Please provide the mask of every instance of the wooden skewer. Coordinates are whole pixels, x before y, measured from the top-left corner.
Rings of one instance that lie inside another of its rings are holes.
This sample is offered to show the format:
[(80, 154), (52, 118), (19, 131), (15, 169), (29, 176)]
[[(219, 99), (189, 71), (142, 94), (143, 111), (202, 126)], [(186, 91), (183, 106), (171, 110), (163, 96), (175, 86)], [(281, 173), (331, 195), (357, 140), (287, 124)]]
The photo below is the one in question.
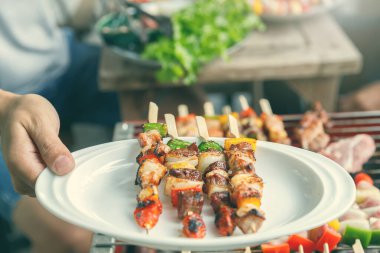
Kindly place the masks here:
[(244, 253), (251, 253), (251, 249), (248, 245), (245, 249)]
[(178, 113), (179, 117), (185, 117), (189, 115), (189, 113), (188, 106), (184, 104), (182, 104), (178, 106)]
[(191, 251), (186, 250), (182, 250), (181, 253), (191, 253)]
[(249, 105), (247, 100), (245, 96), (241, 95), (240, 94), (239, 99), (240, 103), (243, 111), (249, 109), (250, 106)]
[(204, 104), (204, 110), (205, 116), (214, 116), (215, 114), (215, 112), (213, 104), (211, 102), (207, 102), (205, 103)]
[(165, 117), (165, 121), (166, 123), (169, 136), (170, 136), (175, 139), (176, 138), (178, 138), (178, 134), (176, 126), (175, 116), (172, 114), (165, 114), (164, 117)]
[(158, 119), (158, 108), (157, 104), (153, 103), (155, 102), (151, 102), (149, 103), (149, 107), (148, 122), (151, 123), (157, 123)]
[(205, 120), (206, 119), (201, 116), (196, 116), (196, 120), (198, 131), (199, 136), (205, 140), (209, 140), (210, 137), (209, 136), (207, 125)]
[(272, 116), (273, 114), (273, 112), (270, 104), (268, 100), (266, 99), (260, 99), (260, 105), (262, 112), (263, 112), (269, 116)]
[(232, 110), (231, 106), (227, 105), (225, 106), (223, 106), (222, 111), (224, 115), (226, 115), (231, 114)]
[(234, 117), (230, 114), (229, 116), (228, 114), (229, 124), (229, 129), (231, 133), (235, 138), (239, 138), (240, 136), (238, 125), (238, 123), (235, 117)]
[(303, 245), (299, 245), (298, 249), (298, 253), (304, 253), (304, 250)]
[(356, 239), (355, 242), (352, 247), (354, 252), (355, 253), (363, 253), (365, 252), (363, 248), (360, 240), (358, 239)]
[(330, 253), (329, 248), (329, 246), (326, 242), (323, 246), (324, 250), (323, 249), (323, 253)]

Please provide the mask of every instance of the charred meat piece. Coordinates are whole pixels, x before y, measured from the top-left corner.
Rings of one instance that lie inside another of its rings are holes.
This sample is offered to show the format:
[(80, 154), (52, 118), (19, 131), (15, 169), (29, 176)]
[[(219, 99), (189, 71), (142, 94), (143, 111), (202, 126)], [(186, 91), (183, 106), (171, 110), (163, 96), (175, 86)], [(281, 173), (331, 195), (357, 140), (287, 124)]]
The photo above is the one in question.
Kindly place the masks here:
[(203, 193), (199, 191), (190, 190), (186, 190), (184, 191), (180, 191), (177, 193), (178, 201), (177, 212), (178, 210), (178, 217), (179, 219), (183, 219), (184, 217), (190, 213), (198, 214), (200, 215), (202, 211), (204, 200)]
[(159, 185), (161, 180), (165, 175), (167, 171), (166, 167), (160, 163), (158, 159), (154, 158), (152, 159), (147, 159), (143, 161), (138, 170), (137, 173), (135, 184), (141, 186), (139, 187), (143, 188), (150, 185)]
[(219, 161), (215, 162), (209, 165), (205, 171), (203, 173), (203, 179), (205, 179), (205, 176), (210, 172), (216, 170), (222, 170), (226, 172), (228, 172), (228, 170), (227, 165), (225, 161)]
[(169, 175), (175, 177), (175, 178), (191, 180), (192, 181), (202, 181), (202, 177), (200, 172), (196, 170), (192, 169), (172, 169), (169, 171)]
[(231, 207), (226, 205), (222, 205), (216, 213), (214, 222), (217, 228), (219, 233), (223, 236), (228, 236), (232, 235), (234, 231), (236, 226), (235, 217), (235, 212), (234, 208)]
[(224, 191), (222, 192), (217, 192), (213, 193), (210, 197), (210, 201), (214, 211), (216, 214), (221, 207), (225, 205), (228, 206), (232, 206), (232, 204), (230, 198), (230, 192), (228, 191)]
[(156, 145), (156, 144), (161, 142), (161, 136), (158, 130), (150, 130), (150, 131), (144, 132), (139, 134), (137, 138), (143, 153), (145, 153), (145, 151), (150, 149)]
[(189, 148), (185, 148), (173, 150), (166, 154), (165, 161), (165, 165), (169, 168), (173, 165), (177, 163), (189, 163), (195, 167), (198, 163), (198, 151), (191, 148), (190, 149), (191, 145), (190, 144)]
[(258, 209), (251, 209), (251, 210), (243, 214), (239, 215), (236, 216), (235, 221), (237, 225), (242, 231), (244, 234), (257, 232), (260, 228), (265, 219), (265, 215), (263, 211)]

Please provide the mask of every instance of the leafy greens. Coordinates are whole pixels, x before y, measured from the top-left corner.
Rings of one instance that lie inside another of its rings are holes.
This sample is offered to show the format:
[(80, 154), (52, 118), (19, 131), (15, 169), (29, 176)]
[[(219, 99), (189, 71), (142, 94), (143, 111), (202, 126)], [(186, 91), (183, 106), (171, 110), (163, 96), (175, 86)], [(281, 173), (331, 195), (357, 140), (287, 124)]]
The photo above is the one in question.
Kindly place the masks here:
[(227, 50), (232, 46), (246, 37), (248, 33), (254, 29), (263, 29), (264, 27), (259, 18), (253, 14), (247, 0), (197, 0), (193, 5), (176, 13), (172, 16), (173, 34), (173, 38), (163, 37), (156, 42), (147, 45), (143, 53), (143, 58), (157, 61), (161, 64), (161, 68), (157, 73), (156, 77), (161, 82), (182, 83), (189, 85), (197, 81), (197, 75), (202, 64), (206, 63), (219, 56), (227, 60)]

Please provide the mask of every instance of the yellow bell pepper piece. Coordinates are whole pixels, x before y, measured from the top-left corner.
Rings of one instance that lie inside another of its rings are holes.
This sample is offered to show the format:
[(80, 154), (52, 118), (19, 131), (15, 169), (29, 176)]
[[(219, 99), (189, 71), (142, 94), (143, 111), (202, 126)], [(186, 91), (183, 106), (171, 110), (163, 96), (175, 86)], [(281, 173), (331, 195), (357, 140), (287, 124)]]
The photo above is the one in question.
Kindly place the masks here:
[(252, 205), (257, 206), (255, 207), (260, 208), (261, 203), (260, 199), (254, 197), (252, 198), (242, 198), (237, 201), (237, 207), (240, 208), (244, 206), (249, 204)]
[(192, 169), (196, 169), (193, 165), (187, 162), (181, 162), (177, 163), (170, 165), (170, 169), (180, 169), (185, 168)]
[(339, 231), (340, 225), (340, 223), (338, 219), (335, 219), (329, 222), (328, 223), (327, 225), (336, 231)]
[(231, 139), (226, 139), (225, 142), (224, 146), (225, 150), (230, 150), (232, 144), (233, 145), (234, 145), (245, 142), (250, 144), (252, 148), (253, 151), (257, 150), (256, 149), (256, 139), (250, 138), (229, 138)]

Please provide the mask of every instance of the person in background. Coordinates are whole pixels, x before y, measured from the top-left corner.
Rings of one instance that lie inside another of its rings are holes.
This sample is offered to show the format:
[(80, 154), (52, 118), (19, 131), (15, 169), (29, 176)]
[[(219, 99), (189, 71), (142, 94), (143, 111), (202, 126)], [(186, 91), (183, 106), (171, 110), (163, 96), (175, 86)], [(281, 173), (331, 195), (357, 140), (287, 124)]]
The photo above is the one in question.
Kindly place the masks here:
[[(58, 137), (59, 130), (68, 130), (73, 122), (87, 122), (111, 126), (120, 119), (116, 94), (105, 94), (98, 91), (97, 84), (99, 53), (99, 47), (84, 44), (77, 41), (72, 30), (61, 28), (58, 23), (69, 23), (73, 27), (82, 31), (90, 21), (97, 3), (92, 0), (72, 0), (62, 1), (40, 0), (2, 0), (0, 4), (0, 87), (0, 124), (1, 145), (3, 153), (0, 157), (0, 218), (16, 225), (31, 241), (33, 252), (88, 252), (92, 236), (90, 232), (67, 223), (53, 216), (41, 206), (34, 197), (34, 187), (39, 174), (47, 166), (58, 175), (67, 174), (74, 166), (74, 161), (69, 151)], [(32, 93), (40, 95), (18, 95)]]

